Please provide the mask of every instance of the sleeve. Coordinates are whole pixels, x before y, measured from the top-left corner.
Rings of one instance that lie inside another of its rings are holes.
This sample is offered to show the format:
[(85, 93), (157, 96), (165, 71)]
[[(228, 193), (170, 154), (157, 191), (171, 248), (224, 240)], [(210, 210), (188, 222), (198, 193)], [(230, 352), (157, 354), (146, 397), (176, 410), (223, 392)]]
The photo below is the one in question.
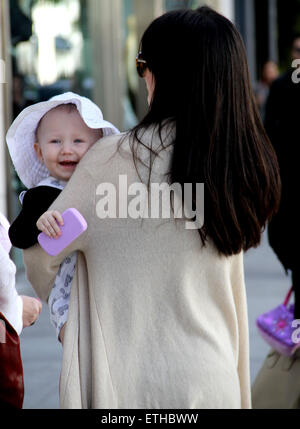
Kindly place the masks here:
[(37, 243), (37, 237), (40, 232), (36, 227), (36, 223), (39, 218), (49, 207), (61, 192), (61, 190), (50, 186), (41, 186), (28, 190), (24, 196), (22, 210), (9, 229), (9, 235), (12, 245), (18, 248), (25, 249), (32, 246)]
[(59, 254), (55, 256), (50, 256), (37, 244), (23, 251), (23, 255), (26, 271), (27, 278), (38, 295), (42, 300), (47, 301), (60, 266), (63, 260), (71, 253), (76, 250), (84, 252), (89, 232), (89, 220), (91, 220), (95, 202), (95, 193), (94, 184), (91, 176), (87, 169), (84, 165), (79, 164), (70, 180), (65, 188), (51, 206), (50, 209), (56, 210), (63, 212), (69, 208), (76, 208), (83, 216), (86, 219), (88, 226), (87, 230), (71, 243)]
[(244, 276), (244, 272), (243, 251), (238, 255), (234, 255), (232, 258), (232, 271), (231, 278), (233, 294), (237, 316), (238, 330), (238, 362), (237, 369), (240, 383), (241, 401), (241, 409), (247, 409), (251, 408), (251, 390), (250, 369), (249, 365), (250, 359), (249, 352), (249, 333), (248, 318), (247, 303), (246, 290)]
[(16, 268), (14, 264), (10, 259), (8, 254), (0, 243), (0, 310), (6, 318), (11, 324), (20, 336), (23, 326), (22, 316), (23, 310), (23, 303), (22, 299), (18, 294), (15, 287), (15, 278)]

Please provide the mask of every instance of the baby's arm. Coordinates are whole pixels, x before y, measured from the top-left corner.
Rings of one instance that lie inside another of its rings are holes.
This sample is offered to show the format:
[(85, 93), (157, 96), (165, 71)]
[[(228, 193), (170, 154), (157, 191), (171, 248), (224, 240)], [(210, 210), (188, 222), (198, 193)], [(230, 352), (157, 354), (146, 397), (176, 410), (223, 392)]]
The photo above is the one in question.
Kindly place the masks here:
[(26, 192), (22, 203), (22, 209), (20, 213), (9, 228), (9, 234), (10, 240), (13, 246), (23, 249), (29, 248), (37, 243), (37, 239), (39, 232), (36, 223), (40, 216), (46, 211), (62, 191), (59, 189), (48, 186), (39, 186), (32, 189), (30, 189)]
[(71, 285), (73, 278), (75, 270), (77, 259), (77, 252), (73, 252), (67, 257), (65, 259), (61, 264), (49, 297), (48, 302), (50, 314), (50, 319), (52, 324), (56, 330), (57, 337), (62, 343), (61, 331), (67, 321), (68, 312), (69, 306), (69, 299), (71, 291)]
[(59, 223), (61, 226), (64, 224), (63, 219), (60, 213), (56, 210), (49, 210), (42, 214), (38, 220), (36, 224), (37, 228), (48, 236), (54, 238), (58, 238), (61, 234), (61, 230), (60, 232)]

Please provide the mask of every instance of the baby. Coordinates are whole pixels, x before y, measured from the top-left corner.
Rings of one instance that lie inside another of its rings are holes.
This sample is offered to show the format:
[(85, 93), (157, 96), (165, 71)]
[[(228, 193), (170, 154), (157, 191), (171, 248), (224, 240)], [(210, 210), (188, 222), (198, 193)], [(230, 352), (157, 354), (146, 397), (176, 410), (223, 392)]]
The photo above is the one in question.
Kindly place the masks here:
[[(57, 237), (61, 234), (59, 224), (63, 225), (62, 215), (57, 211), (48, 211), (48, 208), (58, 196), (72, 175), (81, 159), (91, 146), (103, 136), (120, 132), (112, 124), (104, 120), (101, 110), (90, 100), (73, 93), (69, 92), (58, 96), (52, 97), (49, 101), (38, 103), (23, 110), (15, 120), (8, 131), (6, 138), (11, 157), (17, 172), (24, 185), (30, 189), (20, 195), (22, 210), (9, 229), (10, 240), (15, 247), (25, 249), (37, 243), (37, 237), (41, 230), (51, 237)], [(71, 282), (73, 278), (77, 257), (75, 251), (62, 262), (48, 300), (51, 322), (55, 326), (58, 339), (61, 339), (62, 328), (67, 320)]]

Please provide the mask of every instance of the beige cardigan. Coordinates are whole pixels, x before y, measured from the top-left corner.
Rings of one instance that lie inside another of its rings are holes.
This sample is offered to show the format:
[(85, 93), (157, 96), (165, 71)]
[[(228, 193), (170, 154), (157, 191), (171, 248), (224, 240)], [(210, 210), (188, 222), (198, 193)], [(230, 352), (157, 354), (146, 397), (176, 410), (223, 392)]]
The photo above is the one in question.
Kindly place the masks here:
[[(76, 274), (73, 280), (68, 318), (65, 334), (60, 385), (60, 404), (62, 408), (179, 408), (250, 408), (250, 394), (248, 324), (242, 253), (232, 257), (220, 257), (211, 242), (203, 248), (197, 230), (186, 230), (182, 222), (169, 219), (98, 219), (96, 208), (100, 197), (97, 193), (98, 184), (106, 182), (114, 184), (118, 190), (119, 174), (127, 175), (128, 185), (139, 181), (126, 137), (120, 153), (115, 153), (120, 136), (112, 136), (101, 140), (85, 155), (68, 184), (51, 207), (61, 212), (70, 207), (76, 207), (87, 220), (88, 230), (57, 257), (50, 257), (37, 244), (24, 252), (27, 276), (40, 298), (47, 300), (60, 264), (69, 253), (77, 249), (79, 254)], [(162, 180), (169, 167), (172, 150), (170, 145), (155, 162), (153, 181)], [(142, 140), (148, 144), (153, 136), (148, 130)], [(140, 155), (144, 161), (148, 159), (148, 150), (141, 149)], [(140, 172), (143, 179), (146, 170), (141, 166)], [(172, 138), (164, 131), (165, 142)], [(158, 144), (158, 136), (154, 133), (154, 145)]]

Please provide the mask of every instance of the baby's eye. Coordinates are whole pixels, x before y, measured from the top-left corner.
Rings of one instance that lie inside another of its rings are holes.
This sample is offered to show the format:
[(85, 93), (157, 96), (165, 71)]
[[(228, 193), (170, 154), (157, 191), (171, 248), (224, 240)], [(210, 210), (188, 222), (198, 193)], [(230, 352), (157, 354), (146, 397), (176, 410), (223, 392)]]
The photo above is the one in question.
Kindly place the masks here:
[(60, 143), (60, 140), (58, 139), (53, 139), (49, 142), (52, 143)]
[(81, 139), (76, 139), (75, 138), (74, 143), (81, 143), (84, 141)]

